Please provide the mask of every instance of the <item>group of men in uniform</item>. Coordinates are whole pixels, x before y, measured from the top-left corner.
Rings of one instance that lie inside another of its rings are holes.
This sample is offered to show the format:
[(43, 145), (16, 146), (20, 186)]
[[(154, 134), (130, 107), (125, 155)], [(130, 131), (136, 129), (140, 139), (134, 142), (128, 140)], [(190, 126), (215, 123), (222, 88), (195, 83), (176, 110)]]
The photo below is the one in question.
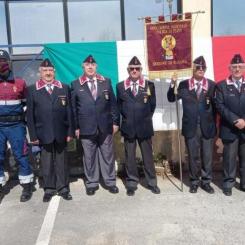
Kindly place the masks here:
[(99, 188), (100, 172), (105, 186), (109, 192), (115, 194), (119, 192), (116, 182), (115, 163), (113, 141), (113, 135), (118, 131), (120, 124), (120, 113), (121, 115), (121, 132), (124, 139), (126, 163), (126, 171), (127, 175), (126, 182), (127, 195), (134, 196), (139, 179), (135, 157), (136, 153), (136, 141), (138, 141), (143, 155), (144, 168), (148, 186), (153, 193), (158, 194), (161, 192), (157, 186), (156, 175), (154, 167), (152, 150), (151, 137), (153, 134), (152, 117), (155, 109), (156, 103), (154, 84), (144, 79), (141, 74), (142, 70), (141, 64), (137, 57), (133, 57), (129, 63), (128, 68), (129, 77), (124, 81), (117, 84), (117, 100), (112, 88), (111, 80), (97, 73), (97, 63), (90, 54), (82, 63), (84, 74), (71, 83), (71, 88), (72, 107), (75, 120), (75, 131), (76, 137), (81, 139), (81, 143), (83, 148), (85, 183), (87, 195), (94, 195)]
[[(136, 55), (130, 60), (127, 69), (129, 75), (127, 79), (117, 84), (116, 88), (117, 96), (113, 92), (111, 80), (97, 73), (97, 63), (93, 56), (89, 55), (82, 63), (83, 74), (71, 84), (71, 88), (56, 79), (54, 65), (46, 58), (39, 67), (40, 79), (34, 84), (26, 88), (25, 80), (14, 78), (10, 58), (6, 51), (0, 49), (0, 193), (6, 181), (3, 166), (7, 140), (9, 141), (14, 155), (19, 165), (19, 179), (23, 189), (20, 199), (23, 203), (32, 197), (33, 174), (27, 156), (28, 150), (26, 137), (25, 116), (23, 107), (27, 104), (26, 118), (30, 139), (30, 144), (41, 146), (41, 162), (44, 192), (43, 202), (49, 202), (56, 193), (66, 200), (72, 200), (69, 185), (67, 155), (66, 149), (69, 142), (75, 137), (81, 140), (83, 151), (83, 162), (86, 192), (89, 196), (94, 195), (99, 188), (101, 175), (105, 187), (109, 192), (115, 194), (119, 192), (116, 182), (113, 136), (119, 129), (124, 139), (126, 179), (127, 196), (134, 196), (139, 180), (139, 175), (136, 162), (136, 146), (138, 142), (142, 154), (143, 166), (148, 189), (155, 194), (160, 194), (157, 182), (153, 159), (152, 143), (153, 129), (152, 119), (156, 104), (156, 100), (154, 83), (142, 77), (142, 66)], [(189, 79), (181, 81), (176, 91), (177, 77), (173, 76), (167, 96), (170, 103), (182, 98), (183, 111), (182, 132), (188, 149), (190, 181), (190, 193), (196, 193), (201, 182), (201, 187), (210, 194), (214, 193), (214, 189), (210, 184), (212, 180), (213, 145), (216, 134), (216, 110), (220, 115), (220, 136), (224, 144), (224, 172), (223, 191), (225, 195), (231, 195), (236, 176), (236, 158), (239, 157), (240, 169), (240, 189), (245, 192), (245, 83), (243, 75), (245, 65), (243, 59), (240, 55), (235, 55), (232, 59), (229, 67), (231, 74), (229, 78), (217, 84), (204, 76), (206, 69), (206, 63), (202, 55), (193, 61), (193, 76)], [(199, 157), (201, 160), (201, 181), (199, 176)]]
[[(100, 176), (102, 176), (104, 186), (111, 193), (115, 194), (119, 192), (116, 181), (115, 163), (113, 141), (113, 135), (118, 131), (120, 124), (120, 113), (122, 117), (122, 134), (125, 139), (125, 146), (127, 181), (126, 187), (128, 196), (134, 195), (139, 179), (135, 157), (136, 151), (136, 141), (138, 141), (142, 153), (146, 178), (149, 189), (156, 194), (160, 193), (157, 183), (153, 160), (151, 137), (153, 133), (152, 118), (156, 104), (154, 84), (142, 77), (142, 66), (137, 57), (133, 57), (128, 66), (129, 77), (124, 81), (118, 84), (117, 89), (118, 95), (117, 100), (112, 88), (111, 80), (97, 73), (97, 63), (91, 54), (82, 62), (83, 74), (71, 84), (71, 89), (66, 85), (55, 79), (55, 72), (54, 65), (46, 58), (39, 67), (40, 79), (26, 89), (25, 81), (12, 77), (11, 60), (6, 51), (0, 50), (0, 85), (6, 90), (1, 90), (0, 125), (1, 144), (0, 161), (0, 184), (1, 190), (5, 182), (3, 164), (6, 142), (9, 141), (16, 159), (20, 165), (19, 172), (20, 182), (24, 188), (21, 197), (21, 201), (28, 201), (32, 195), (32, 188), (33, 174), (27, 158), (28, 153), (25, 128), (25, 117), (23, 109), (23, 103), (27, 103), (26, 118), (30, 141), (30, 145), (41, 147), (41, 165), (44, 191), (43, 202), (49, 202), (56, 193), (66, 200), (72, 199), (69, 188), (67, 154), (66, 150), (67, 144), (72, 138), (76, 137), (81, 140), (83, 151), (83, 163), (85, 178), (86, 195), (94, 195), (99, 188)], [(5, 92), (8, 88), (9, 98)]]
[[(214, 188), (210, 185), (212, 178), (213, 145), (216, 134), (216, 125), (219, 124), (219, 135), (222, 140), (224, 146), (223, 153), (223, 193), (227, 196), (231, 196), (236, 180), (237, 158), (239, 159), (240, 171), (240, 190), (245, 192), (245, 81), (243, 75), (245, 68), (244, 60), (240, 54), (236, 54), (231, 60), (229, 67), (230, 75), (227, 79), (221, 81), (216, 84), (212, 81), (204, 76), (207, 66), (203, 56), (196, 58), (193, 63), (193, 76), (189, 79), (180, 82), (176, 94), (175, 91), (177, 77), (173, 76), (167, 95), (169, 101), (173, 102), (178, 99), (182, 99), (183, 110), (182, 127), (182, 133), (185, 139), (189, 159), (190, 193), (196, 193), (200, 184), (201, 188), (210, 194), (214, 194)], [(219, 122), (217, 122), (217, 111), (220, 116)], [(201, 161), (201, 172), (199, 161)]]

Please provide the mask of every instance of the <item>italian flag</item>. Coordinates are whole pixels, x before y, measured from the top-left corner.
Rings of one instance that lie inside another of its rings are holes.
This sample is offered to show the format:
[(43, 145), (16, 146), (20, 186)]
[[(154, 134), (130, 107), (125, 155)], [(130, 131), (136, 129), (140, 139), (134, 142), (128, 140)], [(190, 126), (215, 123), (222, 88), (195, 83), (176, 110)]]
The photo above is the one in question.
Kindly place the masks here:
[[(117, 82), (123, 80), (128, 77), (127, 70), (127, 66), (130, 60), (133, 56), (137, 56), (141, 61), (143, 68), (143, 73), (146, 77), (148, 72), (147, 64), (146, 44), (144, 40), (137, 40), (133, 41), (101, 42), (71, 43), (62, 43), (44, 44), (44, 57), (50, 59), (56, 67), (56, 78), (65, 83), (70, 84), (74, 80), (81, 75), (82, 71), (81, 64), (86, 57), (90, 54), (92, 54), (97, 62), (98, 66), (98, 72), (107, 77), (111, 78), (114, 87)], [(201, 55), (203, 55), (207, 63), (207, 69), (206, 76), (218, 82), (218, 81), (227, 77), (229, 73), (228, 68), (230, 61), (234, 54), (239, 53), (245, 58), (245, 36), (219, 36), (221, 37), (205, 38), (193, 38), (193, 59)]]

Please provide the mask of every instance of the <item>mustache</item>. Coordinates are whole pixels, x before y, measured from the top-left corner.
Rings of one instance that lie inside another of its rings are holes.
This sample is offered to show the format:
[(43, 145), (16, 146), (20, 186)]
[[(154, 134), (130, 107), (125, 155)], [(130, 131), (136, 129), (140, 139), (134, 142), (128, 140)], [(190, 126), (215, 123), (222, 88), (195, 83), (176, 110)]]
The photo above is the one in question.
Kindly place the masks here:
[(47, 78), (54, 76), (50, 74), (46, 74), (45, 77), (49, 77)]

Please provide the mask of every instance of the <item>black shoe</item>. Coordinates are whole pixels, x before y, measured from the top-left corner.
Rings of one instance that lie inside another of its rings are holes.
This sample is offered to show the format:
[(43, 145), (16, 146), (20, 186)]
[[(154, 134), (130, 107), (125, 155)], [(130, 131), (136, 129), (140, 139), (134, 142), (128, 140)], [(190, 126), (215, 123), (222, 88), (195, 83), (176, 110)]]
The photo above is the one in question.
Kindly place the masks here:
[(130, 196), (134, 196), (135, 194), (135, 190), (133, 189), (127, 189), (127, 195)]
[(87, 188), (86, 190), (86, 194), (90, 196), (94, 195), (95, 194), (95, 190), (93, 189)]
[(94, 195), (95, 193), (99, 188), (98, 186), (96, 187), (94, 187), (86, 188), (86, 194), (90, 196)]
[(43, 202), (49, 202), (55, 194), (51, 193), (45, 193), (43, 197)]
[(213, 194), (214, 192), (213, 186), (212, 188), (209, 183), (207, 183), (202, 185), (201, 184), (201, 188), (205, 191), (210, 194)]
[(72, 196), (69, 192), (66, 192), (59, 194), (63, 199), (68, 201), (71, 200), (72, 200)]
[(197, 193), (198, 185), (191, 185), (189, 191), (191, 193)]
[(149, 190), (150, 189), (152, 193), (156, 194), (160, 194), (160, 190), (158, 186), (148, 186)]
[(117, 186), (111, 186), (107, 187), (109, 192), (113, 194), (115, 194), (119, 193), (119, 190)]
[(223, 191), (224, 195), (229, 196), (233, 195), (232, 194), (232, 189), (230, 188), (224, 188)]
[(22, 184), (23, 189), (22, 192), (21, 196), (20, 197), (20, 202), (25, 202), (31, 199), (32, 195), (32, 184), (30, 183), (26, 183), (28, 184)]
[(244, 192), (245, 192), (245, 187), (240, 185), (240, 190)]

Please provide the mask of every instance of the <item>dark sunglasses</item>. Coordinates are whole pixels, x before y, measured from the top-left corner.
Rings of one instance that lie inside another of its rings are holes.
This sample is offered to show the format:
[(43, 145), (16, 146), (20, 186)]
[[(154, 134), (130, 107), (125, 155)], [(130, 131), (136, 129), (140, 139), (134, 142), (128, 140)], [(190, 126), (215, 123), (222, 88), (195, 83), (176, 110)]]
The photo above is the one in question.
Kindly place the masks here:
[(195, 70), (201, 70), (205, 71), (206, 70), (206, 66), (200, 65), (196, 65), (195, 68)]
[(140, 71), (141, 68), (139, 67), (130, 67), (129, 69), (130, 71), (137, 70), (135, 71)]

